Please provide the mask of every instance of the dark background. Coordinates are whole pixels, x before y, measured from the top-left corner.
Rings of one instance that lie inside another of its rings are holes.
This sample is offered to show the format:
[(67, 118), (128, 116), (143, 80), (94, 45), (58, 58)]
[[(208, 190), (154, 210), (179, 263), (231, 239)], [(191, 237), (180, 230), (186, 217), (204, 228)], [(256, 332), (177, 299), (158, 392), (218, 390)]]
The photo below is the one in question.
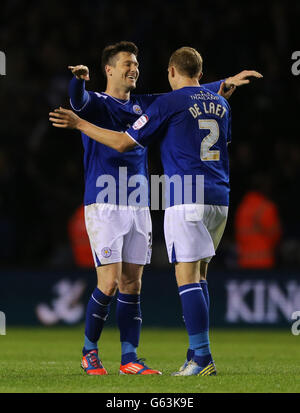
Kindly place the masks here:
[[(283, 229), (283, 234), (278, 250), (276, 267), (281, 268), (300, 268), (300, 229), (298, 201), (300, 152), (299, 133), (300, 76), (293, 76), (291, 71), (293, 51), (300, 50), (299, 29), (300, 3), (291, 1), (256, 2), (200, 1), (191, 0), (134, 2), (88, 0), (81, 3), (54, 0), (50, 2), (13, 0), (1, 2), (0, 27), (0, 49), (6, 53), (7, 61), (6, 76), (0, 77), (0, 257), (2, 268), (69, 268), (75, 266), (66, 225), (75, 209), (82, 203), (84, 187), (81, 138), (79, 132), (55, 130), (48, 122), (48, 112), (59, 105), (68, 106), (68, 83), (71, 77), (67, 65), (86, 64), (90, 69), (91, 80), (87, 85), (88, 90), (103, 91), (106, 85), (100, 67), (101, 50), (107, 45), (122, 40), (134, 41), (139, 47), (140, 77), (136, 93), (169, 92), (166, 70), (170, 53), (182, 46), (193, 46), (202, 54), (204, 61), (203, 83), (218, 80), (235, 74), (244, 69), (255, 69), (264, 75), (263, 79), (238, 89), (230, 100), (232, 111), (232, 143), (230, 147), (231, 181), (231, 204), (228, 224), (219, 251), (211, 266), (217, 268), (236, 268), (236, 259), (233, 221), (236, 208), (258, 172), (270, 189), (270, 197), (278, 206)], [(166, 262), (161, 212), (152, 212), (154, 232), (153, 266), (163, 266)], [(150, 172), (162, 173), (157, 147), (150, 148)]]

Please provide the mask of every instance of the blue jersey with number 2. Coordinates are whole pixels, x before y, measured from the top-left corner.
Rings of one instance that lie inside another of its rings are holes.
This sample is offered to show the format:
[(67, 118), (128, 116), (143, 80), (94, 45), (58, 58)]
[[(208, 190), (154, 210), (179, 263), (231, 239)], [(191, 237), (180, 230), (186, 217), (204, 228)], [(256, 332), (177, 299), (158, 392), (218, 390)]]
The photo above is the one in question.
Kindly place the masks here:
[[(227, 146), (231, 139), (231, 123), (230, 106), (225, 98), (203, 87), (184, 87), (161, 96), (154, 102), (126, 133), (141, 147), (145, 147), (156, 139), (160, 139), (161, 158), (164, 169), (164, 174), (170, 178), (179, 174), (183, 183), (186, 176), (192, 177), (191, 185), (193, 194), (192, 200), (195, 203), (197, 184), (196, 176), (204, 176), (204, 204), (228, 206), (229, 202), (229, 166)], [(184, 197), (184, 187), (182, 186), (182, 203), (187, 203)], [(175, 204), (171, 199), (171, 206)]]

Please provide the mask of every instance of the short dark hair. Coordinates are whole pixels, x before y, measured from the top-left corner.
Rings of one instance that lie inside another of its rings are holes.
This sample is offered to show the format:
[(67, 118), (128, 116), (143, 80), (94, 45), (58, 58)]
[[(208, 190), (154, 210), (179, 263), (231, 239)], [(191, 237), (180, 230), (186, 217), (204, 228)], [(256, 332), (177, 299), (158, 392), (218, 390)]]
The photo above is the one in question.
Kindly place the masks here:
[(103, 72), (106, 76), (105, 67), (107, 64), (112, 65), (116, 64), (115, 63), (113, 59), (120, 52), (126, 52), (134, 54), (136, 57), (138, 54), (138, 48), (133, 42), (125, 41), (121, 41), (115, 44), (106, 46), (103, 51), (102, 54), (101, 66)]
[(188, 47), (182, 47), (176, 50), (171, 56), (169, 62), (169, 66), (175, 66), (178, 71), (181, 75), (193, 78), (199, 75), (202, 71), (202, 65), (203, 61), (201, 55), (194, 48)]

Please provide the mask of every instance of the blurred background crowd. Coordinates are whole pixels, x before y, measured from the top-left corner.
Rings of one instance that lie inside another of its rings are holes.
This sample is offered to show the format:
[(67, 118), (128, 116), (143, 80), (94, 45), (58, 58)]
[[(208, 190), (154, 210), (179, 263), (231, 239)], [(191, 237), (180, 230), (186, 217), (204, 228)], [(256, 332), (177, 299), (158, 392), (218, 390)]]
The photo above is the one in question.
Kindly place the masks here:
[[(263, 79), (238, 89), (230, 100), (232, 111), (232, 142), (230, 146), (231, 188), (231, 203), (227, 227), (217, 255), (210, 265), (215, 268), (259, 267), (264, 268), (300, 268), (300, 224), (297, 200), (300, 177), (300, 151), (298, 116), (300, 104), (300, 78), (291, 74), (292, 52), (300, 48), (297, 44), (300, 2), (233, 2), (221, 1), (200, 2), (196, 0), (133, 2), (89, 0), (76, 4), (54, 0), (50, 2), (9, 0), (1, 3), (0, 28), (0, 49), (6, 53), (7, 63), (6, 76), (0, 76), (0, 189), (0, 260), (3, 268), (68, 268), (87, 264), (77, 257), (78, 242), (83, 244), (84, 236), (77, 219), (81, 214), (84, 184), (81, 140), (79, 132), (55, 130), (48, 121), (48, 111), (60, 105), (68, 107), (68, 84), (72, 76), (67, 65), (86, 64), (90, 69), (91, 81), (86, 85), (89, 90), (104, 91), (105, 83), (100, 67), (101, 50), (107, 45), (122, 40), (134, 41), (139, 48), (140, 77), (136, 93), (169, 92), (166, 72), (169, 56), (177, 47), (193, 46), (203, 55), (204, 69), (203, 83), (226, 78), (245, 69), (255, 69), (264, 75)], [(163, 212), (153, 211), (153, 265), (160, 268), (167, 265), (163, 234)], [(158, 149), (155, 145), (150, 148), (150, 173), (162, 173)], [(249, 248), (244, 259), (238, 255), (245, 246)], [(258, 245), (261, 257), (255, 249)]]

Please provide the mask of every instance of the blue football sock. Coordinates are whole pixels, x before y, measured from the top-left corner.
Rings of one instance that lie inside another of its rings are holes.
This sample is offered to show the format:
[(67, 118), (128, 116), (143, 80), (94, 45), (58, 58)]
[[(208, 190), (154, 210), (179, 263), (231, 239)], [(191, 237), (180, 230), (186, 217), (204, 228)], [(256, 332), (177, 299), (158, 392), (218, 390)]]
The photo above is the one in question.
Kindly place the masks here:
[[(210, 302), (209, 293), (208, 289), (208, 285), (206, 280), (201, 280), (200, 283), (200, 285), (202, 289), (206, 304), (207, 304), (208, 312), (209, 314)], [(187, 361), (190, 361), (194, 356), (194, 350), (193, 350), (189, 348), (187, 351), (187, 355), (186, 357)]]
[(137, 360), (137, 356), (136, 352), (139, 344), (140, 333), (142, 320), (140, 304), (140, 295), (136, 294), (124, 294), (119, 292), (117, 298), (117, 306), (116, 311), (117, 321), (120, 332), (120, 336), (122, 356), (121, 363), (123, 365)]
[(195, 354), (193, 358), (193, 359), (199, 366), (204, 367), (212, 361), (212, 357), (210, 353), (204, 356), (198, 356)]
[(208, 309), (200, 283), (192, 283), (179, 287), (179, 291), (186, 328), (189, 336), (189, 349), (187, 353), (187, 359), (194, 359), (198, 364), (202, 366), (199, 362), (203, 363), (203, 361), (206, 356), (210, 356), (209, 337), (208, 333), (209, 325)]
[(207, 306), (209, 312), (210, 304), (210, 300), (209, 296), (208, 285), (206, 280), (201, 280), (200, 283), (200, 285), (202, 289)]
[(189, 348), (188, 348), (186, 357), (187, 361), (190, 361), (194, 356), (194, 350), (193, 350)]
[(97, 349), (98, 347), (97, 343), (99, 339), (105, 322), (108, 316), (110, 304), (113, 296), (108, 296), (103, 293), (96, 287), (91, 296), (87, 306), (86, 314), (85, 335), (85, 339), (83, 351), (84, 355), (93, 349)]

